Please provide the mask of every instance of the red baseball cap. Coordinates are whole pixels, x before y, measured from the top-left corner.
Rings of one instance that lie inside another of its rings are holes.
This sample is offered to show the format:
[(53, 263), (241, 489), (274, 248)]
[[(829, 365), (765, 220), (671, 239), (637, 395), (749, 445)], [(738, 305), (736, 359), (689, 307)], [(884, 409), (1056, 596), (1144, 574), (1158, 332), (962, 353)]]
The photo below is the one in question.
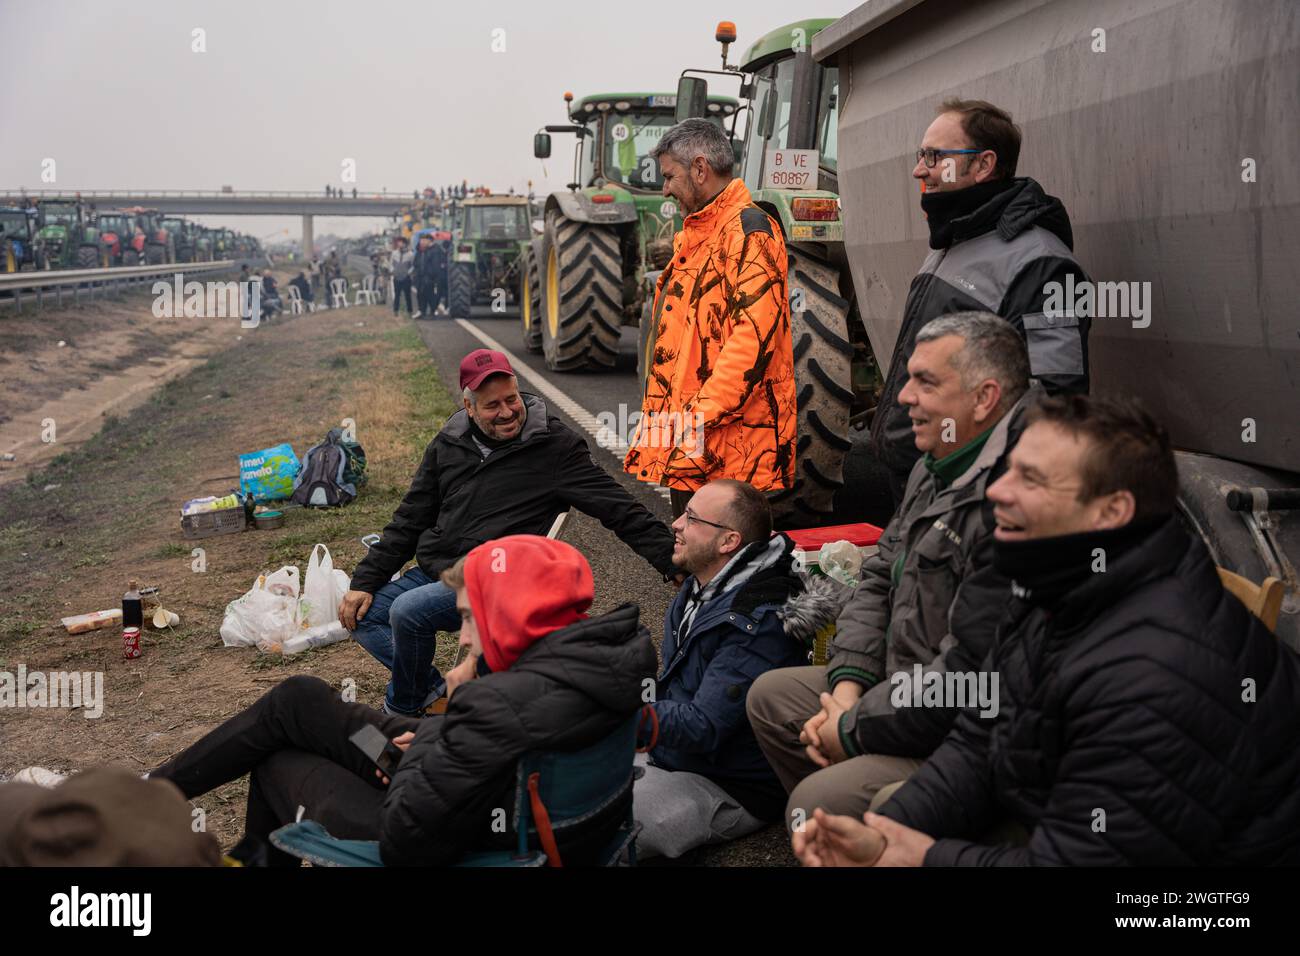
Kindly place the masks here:
[(482, 382), (491, 375), (501, 373), (515, 375), (514, 371), (503, 352), (485, 349), (479, 349), (467, 354), (460, 364), (459, 376), (461, 388), (477, 389)]

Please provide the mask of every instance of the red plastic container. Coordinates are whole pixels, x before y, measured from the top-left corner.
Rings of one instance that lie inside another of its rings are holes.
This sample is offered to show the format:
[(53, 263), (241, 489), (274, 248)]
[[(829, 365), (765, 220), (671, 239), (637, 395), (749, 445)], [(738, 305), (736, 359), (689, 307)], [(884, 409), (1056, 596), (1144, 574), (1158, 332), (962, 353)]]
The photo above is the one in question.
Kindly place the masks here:
[(806, 552), (818, 552), (823, 545), (840, 540), (846, 540), (859, 547), (875, 545), (883, 533), (883, 529), (867, 523), (857, 523), (795, 530), (785, 532), (793, 541), (796, 547)]

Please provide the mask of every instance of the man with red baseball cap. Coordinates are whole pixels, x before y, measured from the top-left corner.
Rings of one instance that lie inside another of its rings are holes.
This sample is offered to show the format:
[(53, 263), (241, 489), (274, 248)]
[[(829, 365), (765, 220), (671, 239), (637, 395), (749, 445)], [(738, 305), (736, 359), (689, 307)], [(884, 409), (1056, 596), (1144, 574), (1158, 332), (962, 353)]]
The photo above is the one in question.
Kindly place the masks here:
[[(342, 701), (337, 690), (315, 676), (294, 675), (150, 774), (150, 781), (170, 780), (188, 800), (250, 773), (243, 850), (262, 846), (273, 831), (303, 814), (340, 839), (377, 840), (386, 865), (443, 865), (486, 843), (513, 845), (512, 835), (494, 829), (496, 807), (512, 807), (516, 762), (528, 751), (574, 751), (601, 741), (641, 709), (643, 688), (655, 673), (656, 651), (633, 603), (597, 616), (586, 614), (593, 601), (593, 575), (585, 558), (569, 544), (539, 536), (513, 535), (483, 542), (442, 572), (440, 585), (450, 592), (467, 661), (446, 675), (450, 695), (445, 715), (424, 719), (382, 714), (364, 705)], [(564, 865), (592, 863), (625, 818), (632, 799), (631, 786), (621, 798), (555, 836)], [(389, 781), (349, 739), (366, 725), (379, 729), (402, 753)], [(299, 865), (290, 855), (271, 848), (266, 859), (272, 865)]]
[[(574, 507), (598, 519), (668, 579), (679, 575), (672, 563), (673, 533), (593, 460), (584, 439), (548, 413), (542, 398), (520, 392), (513, 369), (503, 353), (480, 348), (466, 355), (459, 366), (463, 408), (452, 415), (428, 447), (409, 491), (379, 540), (355, 569), (350, 590), (340, 605), (340, 619), (357, 641), (392, 672), (384, 707), (388, 712), (410, 715), (423, 714), (444, 691), (444, 680), (433, 662), (438, 631), (457, 631), (461, 625), (452, 590), (437, 581), (440, 573), (473, 548), (486, 540), (516, 534), (545, 535), (558, 515)], [(398, 579), (392, 579), (412, 557), (417, 564)]]

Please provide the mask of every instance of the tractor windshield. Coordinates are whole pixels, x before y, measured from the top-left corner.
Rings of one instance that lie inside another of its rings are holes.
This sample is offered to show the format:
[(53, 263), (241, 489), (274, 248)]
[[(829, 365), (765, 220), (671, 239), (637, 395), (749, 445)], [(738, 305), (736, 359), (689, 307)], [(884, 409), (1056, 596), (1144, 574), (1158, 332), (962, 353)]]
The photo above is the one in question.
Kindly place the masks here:
[(0, 234), (9, 237), (17, 237), (26, 238), (28, 234), (27, 216), (22, 213), (7, 213), (0, 213)]
[(57, 224), (73, 224), (76, 220), (75, 207), (62, 205), (56, 206), (51, 205), (43, 208), (42, 215), (44, 223)]
[(119, 234), (129, 234), (133, 232), (130, 227), (126, 217), (119, 215), (100, 215), (98, 222), (98, 226), (101, 232), (111, 232)]
[[(789, 147), (791, 109), (796, 61), (794, 57), (788, 57), (768, 66), (755, 75), (753, 106), (745, 138), (743, 179), (752, 190), (760, 185), (765, 152), (769, 149), (784, 149)], [(835, 171), (837, 164), (838, 94), (838, 71), (835, 67), (821, 70), (815, 133), (820, 166)]]
[(661, 138), (673, 126), (674, 117), (671, 111), (646, 111), (607, 114), (605, 118), (605, 134), (603, 138), (603, 174), (608, 180), (647, 190), (660, 190), (662, 183), (657, 162), (649, 155)]
[(501, 206), (466, 206), (467, 218), (466, 237), (484, 239), (530, 239), (530, 229), (527, 213), (527, 207), (523, 205)]

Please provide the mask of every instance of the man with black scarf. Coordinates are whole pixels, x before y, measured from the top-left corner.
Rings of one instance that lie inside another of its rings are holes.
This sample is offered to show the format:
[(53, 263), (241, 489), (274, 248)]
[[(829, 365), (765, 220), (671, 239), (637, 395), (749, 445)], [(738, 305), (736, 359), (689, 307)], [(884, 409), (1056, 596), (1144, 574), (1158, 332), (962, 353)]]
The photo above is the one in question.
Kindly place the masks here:
[(872, 422), (872, 439), (878, 458), (888, 468), (895, 507), (901, 502), (908, 475), (920, 455), (913, 442), (908, 410), (898, 400), (919, 328), (940, 315), (967, 310), (990, 311), (1012, 323), (1027, 341), (1032, 375), (1050, 395), (1088, 392), (1088, 319), (1067, 308), (1062, 316), (1049, 307), (1050, 283), (1066, 284), (1066, 275), (1073, 274), (1075, 287), (1088, 278), (1073, 257), (1071, 224), (1063, 204), (1030, 178), (1015, 176), (1021, 141), (1020, 131), (1006, 112), (985, 101), (946, 100), (923, 137), (912, 176), (922, 183), (921, 205), (930, 229), (930, 253), (910, 286), (902, 323), (880, 402)]
[(879, 810), (861, 820), (819, 812), (793, 840), (796, 854), (808, 865), (1031, 865), (1152, 866), (1297, 864), (1300, 858), (1300, 659), (1223, 588), (1206, 545), (1186, 530), (1176, 514), (1177, 470), (1167, 433), (1136, 405), (1072, 396), (1048, 400), (1032, 413), (1005, 475), (986, 492), (995, 507), (995, 566), (1014, 582), (988, 667), (1001, 676), (1000, 708), (991, 719), (966, 710), (938, 751)]

